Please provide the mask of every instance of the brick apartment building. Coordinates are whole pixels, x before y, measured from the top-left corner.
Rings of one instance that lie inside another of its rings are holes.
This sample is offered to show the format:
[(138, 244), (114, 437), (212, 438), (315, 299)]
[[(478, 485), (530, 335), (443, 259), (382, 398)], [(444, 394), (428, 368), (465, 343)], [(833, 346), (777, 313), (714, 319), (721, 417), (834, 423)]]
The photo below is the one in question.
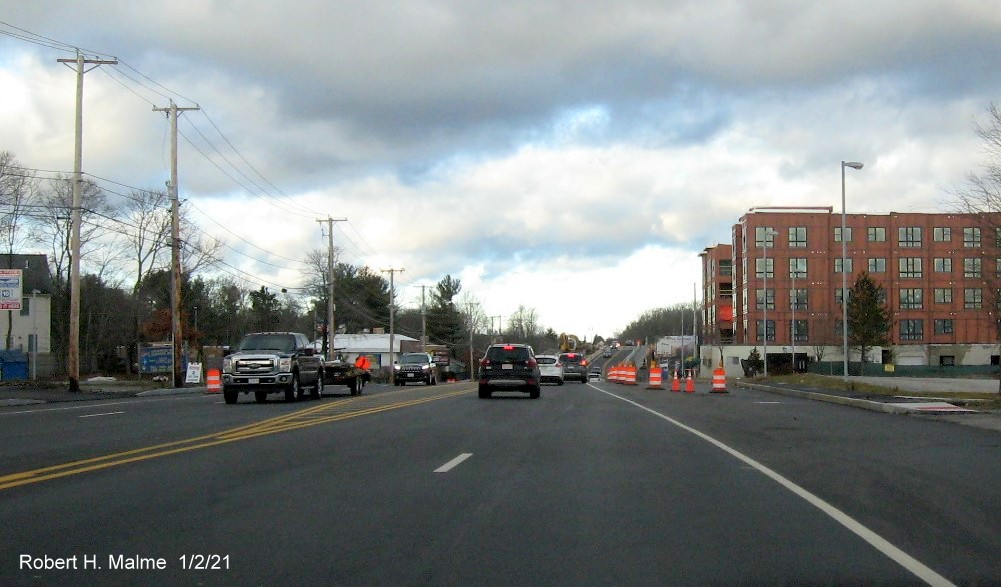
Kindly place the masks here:
[[(830, 362), (830, 368), (843, 361), (842, 306), (842, 271), (846, 272), (848, 289), (864, 270), (883, 287), (892, 320), (891, 347), (875, 349), (865, 361), (903, 366), (945, 367), (998, 365), (999, 361), (996, 322), (1001, 277), (1000, 218), (994, 215), (902, 213), (847, 215), (844, 242), (848, 251), (842, 268), (842, 216), (829, 207), (753, 208), (732, 227), (731, 243), (708, 247), (701, 253), (703, 277), (704, 366), (716, 366), (722, 357), (728, 373), (740, 373), (739, 358), (746, 358), (753, 347), (763, 353), (766, 333), (770, 368), (791, 365), (794, 345), (798, 369)], [(858, 362), (858, 353), (849, 351), (849, 361)]]

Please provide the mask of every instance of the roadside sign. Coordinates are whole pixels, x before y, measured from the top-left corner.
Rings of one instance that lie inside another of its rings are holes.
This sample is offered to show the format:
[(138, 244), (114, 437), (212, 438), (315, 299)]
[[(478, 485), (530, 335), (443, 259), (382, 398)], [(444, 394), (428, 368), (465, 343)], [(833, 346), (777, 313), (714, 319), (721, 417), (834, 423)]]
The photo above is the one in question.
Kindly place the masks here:
[(0, 310), (21, 310), (22, 286), (22, 269), (0, 269)]
[(202, 369), (202, 363), (189, 363), (187, 369), (185, 382), (188, 383), (196, 383), (196, 384), (201, 382)]

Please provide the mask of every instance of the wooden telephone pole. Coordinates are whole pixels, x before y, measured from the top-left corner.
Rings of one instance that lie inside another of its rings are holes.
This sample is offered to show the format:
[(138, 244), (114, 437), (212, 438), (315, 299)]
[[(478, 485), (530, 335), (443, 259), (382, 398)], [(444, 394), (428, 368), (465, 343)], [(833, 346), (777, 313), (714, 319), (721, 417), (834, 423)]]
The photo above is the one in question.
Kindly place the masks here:
[(79, 341), (80, 319), (80, 235), (82, 196), (82, 140), (83, 82), (86, 64), (96, 67), (105, 64), (117, 64), (118, 60), (107, 60), (87, 59), (78, 51), (75, 59), (57, 59), (64, 64), (75, 63), (77, 77), (76, 96), (74, 174), (72, 196), (70, 250), (71, 259), (70, 276), (70, 307), (67, 366), (70, 392), (79, 392)]
[(184, 386), (184, 371), (181, 360), (183, 349), (183, 334), (181, 326), (181, 275), (179, 221), (178, 183), (177, 160), (177, 118), (178, 112), (190, 110), (199, 110), (199, 106), (180, 108), (171, 100), (168, 108), (153, 108), (153, 111), (164, 112), (169, 116), (171, 127), (171, 178), (168, 185), (172, 211), (171, 236), (171, 306), (172, 328), (173, 366), (173, 387), (179, 388)]

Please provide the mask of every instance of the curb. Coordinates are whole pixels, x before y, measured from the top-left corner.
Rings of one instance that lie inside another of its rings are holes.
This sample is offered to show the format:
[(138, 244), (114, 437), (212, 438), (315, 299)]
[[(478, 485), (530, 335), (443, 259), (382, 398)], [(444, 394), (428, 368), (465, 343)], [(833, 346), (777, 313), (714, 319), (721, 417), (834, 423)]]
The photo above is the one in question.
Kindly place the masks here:
[(759, 390), (777, 394), (831, 403), (886, 413), (905, 414), (913, 413), (913, 411), (898, 404), (887, 403), (857, 398), (852, 398), (815, 392), (811, 392), (769, 385), (743, 382), (738, 380), (733, 383), (741, 387)]

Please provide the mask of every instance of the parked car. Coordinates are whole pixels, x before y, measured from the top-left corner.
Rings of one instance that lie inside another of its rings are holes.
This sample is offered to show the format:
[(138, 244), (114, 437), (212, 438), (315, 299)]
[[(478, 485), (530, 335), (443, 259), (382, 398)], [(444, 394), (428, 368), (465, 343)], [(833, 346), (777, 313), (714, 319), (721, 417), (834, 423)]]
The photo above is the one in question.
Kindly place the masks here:
[(564, 385), (564, 371), (563, 366), (557, 355), (537, 355), (536, 359), (538, 363), (540, 372), (540, 383), (553, 383), (557, 385)]
[(562, 364), (564, 369), (564, 379), (569, 380), (574, 379), (581, 383), (585, 383), (587, 379), (587, 361), (584, 355), (580, 353), (568, 352), (570, 353), (563, 353), (559, 355), (559, 360)]
[(531, 398), (536, 399), (541, 395), (539, 366), (531, 346), (524, 344), (507, 343), (490, 345), (480, 363), (478, 389), (480, 398), (488, 399), (494, 391), (519, 391), (529, 393)]

